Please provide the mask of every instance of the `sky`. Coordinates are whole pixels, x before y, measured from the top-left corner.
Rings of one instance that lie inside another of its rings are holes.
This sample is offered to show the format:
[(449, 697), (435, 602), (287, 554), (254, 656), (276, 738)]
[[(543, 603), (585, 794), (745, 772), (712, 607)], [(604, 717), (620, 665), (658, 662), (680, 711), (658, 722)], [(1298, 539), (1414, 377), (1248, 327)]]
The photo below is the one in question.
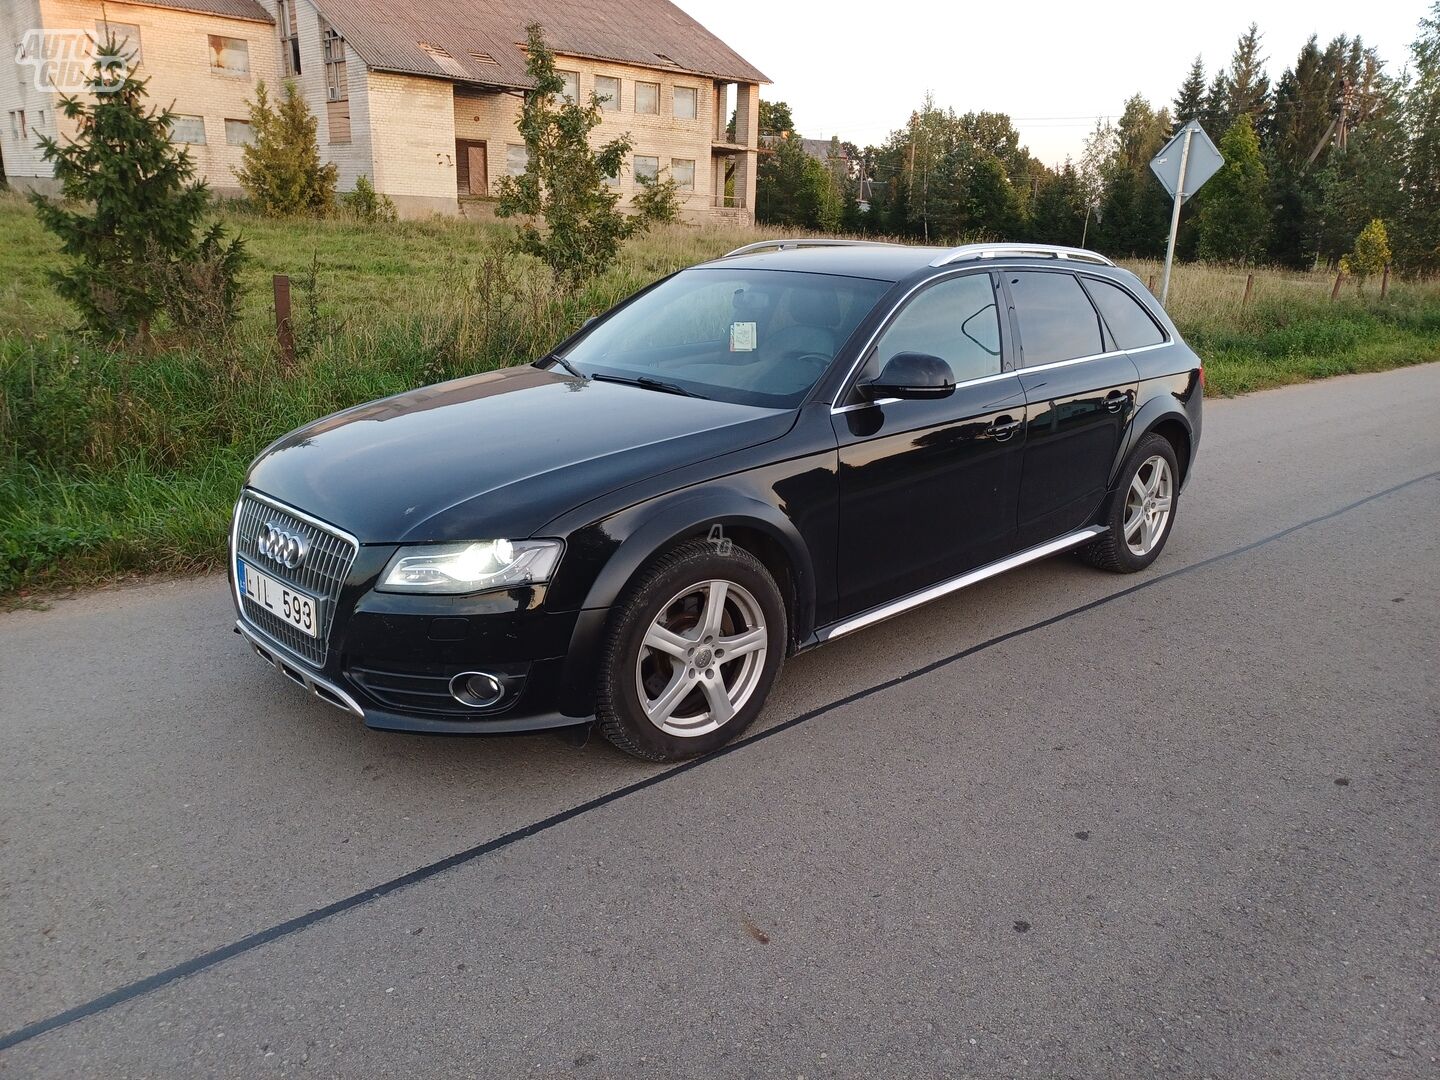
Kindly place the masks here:
[(1236, 40), (1253, 19), (1260, 27), (1273, 85), (1312, 32), (1325, 43), (1338, 34), (1357, 35), (1376, 48), (1392, 75), (1404, 66), (1429, 0), (1315, 0), (1274, 3), (1234, 0), (1170, 3), (1084, 3), (1043, 0), (983, 4), (959, 0), (799, 3), (782, 0), (674, 0), (772, 79), (761, 97), (790, 103), (799, 133), (816, 139), (837, 135), (860, 146), (881, 143), (932, 90), (938, 105), (962, 112), (987, 110), (1010, 113), (1031, 153), (1051, 166), (1079, 155), (1097, 117), (1117, 118), (1127, 98), (1139, 91), (1156, 107), (1170, 102), (1197, 54), (1203, 55), (1208, 78), (1229, 62)]

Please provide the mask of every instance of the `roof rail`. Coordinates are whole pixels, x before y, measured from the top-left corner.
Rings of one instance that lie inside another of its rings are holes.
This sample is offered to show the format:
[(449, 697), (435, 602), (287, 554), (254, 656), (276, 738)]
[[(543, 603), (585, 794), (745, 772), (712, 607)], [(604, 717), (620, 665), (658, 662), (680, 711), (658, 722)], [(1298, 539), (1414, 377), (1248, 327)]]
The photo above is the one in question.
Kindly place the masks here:
[(879, 241), (875, 241), (829, 238), (787, 238), (765, 240), (745, 245), (727, 253), (721, 258), (726, 258), (757, 253), (768, 250), (780, 250), (813, 247), (872, 246), (898, 246)]
[(942, 254), (930, 263), (933, 268), (967, 260), (1003, 257), (1020, 257), (1053, 258), (1059, 260), (1070, 260), (1108, 266), (1116, 265), (1109, 258), (1087, 249), (1042, 244), (1006, 243), (976, 243), (956, 247)]

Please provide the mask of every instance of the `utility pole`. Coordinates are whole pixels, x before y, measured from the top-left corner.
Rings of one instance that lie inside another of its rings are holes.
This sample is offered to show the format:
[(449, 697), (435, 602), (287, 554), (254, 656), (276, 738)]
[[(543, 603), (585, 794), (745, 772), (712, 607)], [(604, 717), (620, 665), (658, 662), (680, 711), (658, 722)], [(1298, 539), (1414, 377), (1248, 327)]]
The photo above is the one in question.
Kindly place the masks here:
[(1172, 212), (1170, 233), (1166, 255), (1160, 299), (1162, 307), (1166, 304), (1182, 204), (1185, 192), (1186, 175), (1193, 129), (1187, 126), (1183, 144)]

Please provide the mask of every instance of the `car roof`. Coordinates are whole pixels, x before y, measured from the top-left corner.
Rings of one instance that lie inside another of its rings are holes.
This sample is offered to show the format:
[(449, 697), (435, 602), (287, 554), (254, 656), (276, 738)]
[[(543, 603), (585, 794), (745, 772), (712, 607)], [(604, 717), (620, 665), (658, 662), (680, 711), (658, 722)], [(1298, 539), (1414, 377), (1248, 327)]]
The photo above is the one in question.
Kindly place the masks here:
[(773, 249), (729, 256), (699, 265), (706, 267), (715, 267), (796, 271), (858, 277), (889, 281), (898, 281), (924, 268), (946, 250), (942, 248), (879, 243), (863, 244), (837, 245)]
[(931, 269), (937, 273), (952, 269), (1012, 266), (1093, 271), (1110, 278), (1131, 276), (1100, 255), (1079, 249), (1027, 244), (976, 244), (959, 248), (878, 242), (825, 240), (764, 241), (699, 266), (796, 271), (858, 277), (897, 282)]

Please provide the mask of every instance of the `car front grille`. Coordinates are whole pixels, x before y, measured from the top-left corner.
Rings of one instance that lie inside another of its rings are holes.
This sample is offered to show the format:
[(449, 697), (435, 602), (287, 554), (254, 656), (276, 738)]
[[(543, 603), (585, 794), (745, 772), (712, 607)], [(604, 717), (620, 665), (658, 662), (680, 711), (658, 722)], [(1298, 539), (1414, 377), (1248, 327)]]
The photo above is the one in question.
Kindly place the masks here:
[[(237, 555), (263, 573), (315, 598), (318, 602), (320, 634), (313, 638), (237, 591), (244, 619), (259, 631), (300, 658), (320, 667), (325, 664), (330, 633), (339, 593), (359, 550), (354, 540), (338, 531), (248, 491), (242, 495), (235, 524), (233, 557)], [(303, 538), (308, 548), (301, 565), (291, 570), (259, 552), (257, 541), (268, 525)]]

